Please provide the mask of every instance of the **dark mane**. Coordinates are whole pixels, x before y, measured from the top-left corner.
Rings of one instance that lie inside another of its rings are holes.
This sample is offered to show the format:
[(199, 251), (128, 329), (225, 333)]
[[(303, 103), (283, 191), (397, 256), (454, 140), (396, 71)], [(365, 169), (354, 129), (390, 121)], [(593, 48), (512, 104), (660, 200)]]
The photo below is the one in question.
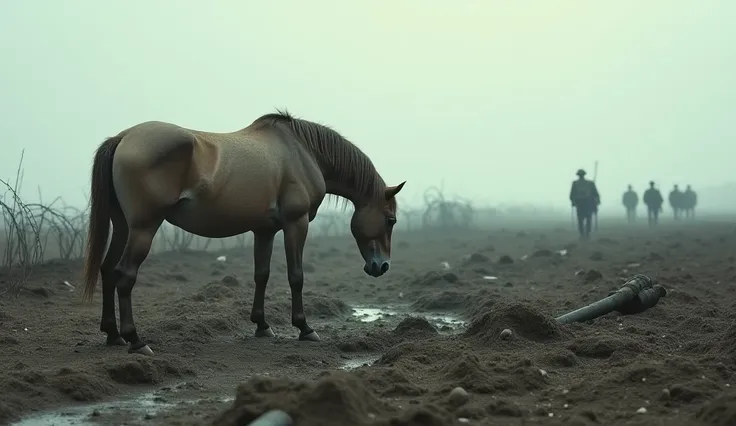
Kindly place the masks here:
[(357, 194), (374, 201), (383, 201), (385, 196), (385, 182), (379, 174), (369, 157), (356, 146), (337, 132), (325, 125), (293, 117), (288, 111), (277, 110), (277, 113), (266, 114), (254, 121), (273, 125), (282, 124), (287, 126), (297, 138), (314, 156), (326, 172), (327, 177), (341, 181), (347, 184), (355, 190)]

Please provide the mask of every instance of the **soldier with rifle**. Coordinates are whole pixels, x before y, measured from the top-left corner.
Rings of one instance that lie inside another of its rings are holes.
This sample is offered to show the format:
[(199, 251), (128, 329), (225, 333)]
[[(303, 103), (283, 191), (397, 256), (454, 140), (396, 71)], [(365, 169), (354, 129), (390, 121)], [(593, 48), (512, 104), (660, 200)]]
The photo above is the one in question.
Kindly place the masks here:
[(589, 239), (593, 216), (597, 212), (600, 202), (600, 198), (595, 182), (585, 179), (586, 172), (580, 168), (577, 172), (578, 179), (572, 182), (570, 194), (570, 199), (572, 206), (576, 208), (577, 215), (578, 229), (581, 239)]

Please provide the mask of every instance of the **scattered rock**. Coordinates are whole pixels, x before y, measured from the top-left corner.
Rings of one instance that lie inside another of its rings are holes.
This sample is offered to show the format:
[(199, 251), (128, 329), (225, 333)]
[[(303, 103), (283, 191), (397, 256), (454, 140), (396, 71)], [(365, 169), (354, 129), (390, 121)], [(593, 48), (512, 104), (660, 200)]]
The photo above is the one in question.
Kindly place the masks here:
[(469, 401), (469, 395), (467, 391), (461, 387), (456, 387), (452, 389), (449, 395), (449, 401), (452, 405), (457, 407), (463, 405)]
[(507, 265), (508, 264), (513, 264), (514, 262), (512, 258), (510, 256), (506, 255), (502, 255), (499, 259), (498, 263)]
[(602, 273), (597, 270), (591, 269), (590, 271), (589, 269), (585, 275), (585, 281), (588, 282), (593, 282), (599, 280), (603, 277)]

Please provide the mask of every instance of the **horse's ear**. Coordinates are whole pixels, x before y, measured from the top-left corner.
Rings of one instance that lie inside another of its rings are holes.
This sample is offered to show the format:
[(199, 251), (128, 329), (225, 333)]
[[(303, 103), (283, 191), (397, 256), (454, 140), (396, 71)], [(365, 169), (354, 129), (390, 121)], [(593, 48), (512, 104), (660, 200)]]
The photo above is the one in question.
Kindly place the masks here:
[(393, 198), (400, 192), (404, 185), (405, 185), (406, 181), (405, 181), (400, 184), (396, 186), (391, 187), (387, 187), (385, 190), (385, 196), (386, 200), (389, 200)]

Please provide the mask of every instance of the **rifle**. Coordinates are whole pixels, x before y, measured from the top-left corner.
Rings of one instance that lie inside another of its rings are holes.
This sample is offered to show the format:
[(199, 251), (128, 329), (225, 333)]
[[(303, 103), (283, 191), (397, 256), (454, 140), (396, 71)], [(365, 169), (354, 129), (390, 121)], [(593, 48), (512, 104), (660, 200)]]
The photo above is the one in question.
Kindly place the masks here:
[[(594, 227), (597, 232), (598, 230), (598, 205), (595, 206), (594, 217)], [(594, 164), (593, 184), (594, 183), (595, 184), (597, 176), (598, 170), (598, 160), (596, 160)]]

